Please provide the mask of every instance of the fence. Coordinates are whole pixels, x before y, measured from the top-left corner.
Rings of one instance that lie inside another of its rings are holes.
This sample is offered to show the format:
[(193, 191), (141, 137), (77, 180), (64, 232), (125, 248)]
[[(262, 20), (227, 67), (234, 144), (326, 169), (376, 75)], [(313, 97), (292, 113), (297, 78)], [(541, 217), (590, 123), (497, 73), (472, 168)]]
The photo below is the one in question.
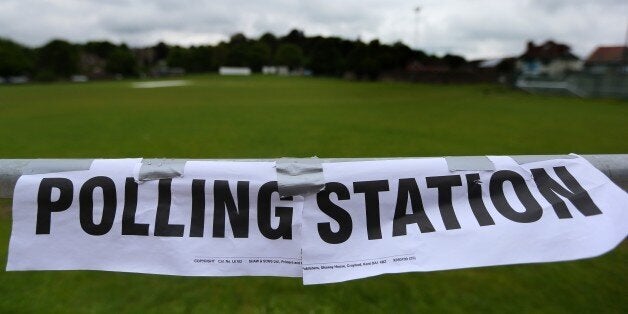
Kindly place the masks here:
[(552, 80), (528, 78), (522, 78), (518, 80), (515, 85), (524, 90), (531, 92), (540, 92), (570, 94), (582, 97), (603, 97), (628, 99), (628, 74), (624, 73), (612, 73), (598, 74), (581, 72), (583, 73), (574, 73), (569, 75), (562, 80)]

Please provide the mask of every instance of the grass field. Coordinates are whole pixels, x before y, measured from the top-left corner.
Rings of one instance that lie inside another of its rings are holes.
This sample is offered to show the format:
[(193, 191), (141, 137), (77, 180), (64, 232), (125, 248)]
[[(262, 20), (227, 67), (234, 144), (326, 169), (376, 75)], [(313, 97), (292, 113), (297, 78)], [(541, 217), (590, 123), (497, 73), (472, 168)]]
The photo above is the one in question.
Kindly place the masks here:
[[(284, 156), (355, 157), (583, 153), (628, 153), (628, 103), (623, 101), (534, 96), (492, 85), (422, 85), (399, 83), (359, 83), (328, 79), (259, 77), (235, 78), (202, 76), (190, 78), (190, 86), (150, 89), (133, 89), (130, 82), (9, 86), (0, 86), (0, 158), (105, 157), (267, 158)], [(247, 277), (233, 278), (193, 278), (83, 271), (0, 273), (0, 313), (33, 312), (145, 312), (196, 313), (233, 311), (247, 313), (298, 312), (450, 312), (605, 312), (628, 313), (628, 299), (625, 293), (628, 280), (628, 245), (624, 244), (610, 253), (597, 259), (560, 263), (498, 267), (438, 272), (389, 275), (339, 284), (303, 287), (299, 279)], [(10, 200), (0, 200), (0, 256), (5, 262), (10, 231)]]

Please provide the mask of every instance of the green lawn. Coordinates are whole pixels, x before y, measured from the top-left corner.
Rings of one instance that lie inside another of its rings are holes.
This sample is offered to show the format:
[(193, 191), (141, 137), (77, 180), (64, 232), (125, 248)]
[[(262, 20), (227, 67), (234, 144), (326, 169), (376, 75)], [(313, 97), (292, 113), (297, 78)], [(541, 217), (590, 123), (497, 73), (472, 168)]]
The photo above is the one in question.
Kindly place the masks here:
[[(628, 153), (628, 103), (623, 101), (534, 96), (492, 85), (423, 85), (399, 83), (358, 83), (330, 79), (262, 77), (232, 78), (202, 76), (192, 77), (190, 86), (152, 89), (133, 89), (128, 81), (79, 84), (0, 86), (0, 158), (106, 157), (257, 158), (289, 156), (352, 157), (585, 153)], [(0, 312), (199, 312), (351, 312), (443, 311), (452, 312), (607, 312), (628, 313), (628, 299), (625, 294), (628, 277), (628, 245), (624, 244), (601, 258), (574, 262), (498, 267), (438, 272), (388, 275), (338, 284), (303, 287), (299, 279), (250, 277), (230, 278), (194, 278), (82, 271), (50, 272), (0, 272)], [(0, 256), (5, 262), (10, 231), (10, 200), (0, 200)]]

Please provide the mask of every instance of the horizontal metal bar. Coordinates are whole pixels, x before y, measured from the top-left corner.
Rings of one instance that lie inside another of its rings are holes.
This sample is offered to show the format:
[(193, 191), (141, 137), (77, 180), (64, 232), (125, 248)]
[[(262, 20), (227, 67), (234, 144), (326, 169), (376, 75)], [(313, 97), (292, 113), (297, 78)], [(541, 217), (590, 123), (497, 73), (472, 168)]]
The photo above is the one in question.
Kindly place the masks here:
[[(26, 174), (47, 173), (80, 170), (87, 170), (93, 159), (0, 159), (0, 198), (11, 198), (14, 186), (20, 176)], [(623, 189), (628, 192), (628, 154), (599, 154), (597, 155), (581, 155)], [(259, 161), (276, 161), (280, 159), (143, 159), (143, 167), (140, 176), (145, 172), (146, 176), (143, 180), (149, 180), (159, 178), (160, 173), (176, 175), (181, 164), (188, 160)], [(560, 158), (573, 158), (573, 155), (515, 155), (511, 157), (519, 163), (523, 163)], [(321, 158), (316, 160), (320, 163), (395, 159), (420, 158), (433, 158), (431, 157), (389, 157), (385, 158)], [(459, 156), (464, 158), (456, 158), (456, 168), (472, 169), (483, 156)], [(290, 158), (293, 160), (306, 162), (312, 158)], [(463, 164), (468, 160), (468, 165)], [(162, 166), (164, 171), (160, 172)]]

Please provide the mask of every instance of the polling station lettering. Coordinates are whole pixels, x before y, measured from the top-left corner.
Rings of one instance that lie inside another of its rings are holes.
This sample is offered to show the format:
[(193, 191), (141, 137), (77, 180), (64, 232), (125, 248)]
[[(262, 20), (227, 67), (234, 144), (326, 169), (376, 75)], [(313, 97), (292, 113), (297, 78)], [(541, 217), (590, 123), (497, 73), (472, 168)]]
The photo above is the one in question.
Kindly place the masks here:
[[(366, 230), (368, 240), (379, 240), (384, 236), (390, 237), (406, 236), (408, 228), (418, 228), (421, 234), (437, 231), (424, 208), (438, 208), (445, 230), (461, 229), (456, 213), (452, 196), (452, 189), (462, 186), (466, 180), (466, 200), (479, 226), (495, 225), (495, 221), (487, 209), (486, 203), (491, 202), (499, 214), (511, 221), (524, 224), (537, 222), (544, 214), (543, 207), (534, 196), (539, 194), (546, 199), (559, 219), (566, 219), (574, 217), (563, 199), (569, 200), (580, 214), (586, 217), (603, 213), (582, 186), (564, 166), (557, 167), (530, 169), (533, 180), (528, 181), (519, 173), (509, 170), (494, 171), (490, 176), (489, 182), (482, 184), (479, 173), (471, 173), (460, 175), (431, 176), (419, 178), (399, 178), (397, 191), (391, 191), (396, 196), (394, 208), (384, 208), (388, 211), (394, 210), (392, 225), (392, 234), (382, 235), (382, 225), (380, 211), (380, 193), (390, 191), (390, 182), (385, 180), (355, 181), (345, 185), (339, 182), (327, 182), (323, 191), (317, 193), (316, 202), (319, 210), (329, 217), (329, 221), (316, 223), (318, 234), (323, 241), (330, 244), (339, 244), (348, 240), (352, 235), (354, 228), (350, 211), (360, 210), (365, 212)], [(421, 185), (437, 191), (437, 204), (424, 204), (421, 195), (424, 191), (419, 188), (418, 180), (424, 180)], [(361, 198), (364, 202), (363, 208), (342, 208), (342, 201), (347, 201), (354, 198)], [(506, 184), (513, 186), (514, 194), (506, 192)], [(515, 201), (523, 205), (523, 210), (515, 210)], [(555, 180), (549, 175), (548, 171), (553, 171), (560, 181)], [(482, 197), (484, 189), (488, 189), (488, 197)], [(538, 193), (532, 193), (532, 189), (537, 189)], [(332, 193), (337, 201), (332, 201)], [(407, 213), (409, 204), (411, 213)], [(365, 226), (355, 226), (360, 229)], [(332, 220), (336, 226), (332, 227)]]
[[(106, 234), (112, 229), (116, 216), (118, 200), (121, 196), (117, 195), (115, 183), (111, 178), (104, 176), (97, 176), (89, 179), (79, 187), (75, 187), (72, 181), (66, 178), (45, 178), (41, 180), (38, 190), (37, 203), (36, 234), (51, 234), (51, 217), (55, 213), (67, 210), (72, 206), (74, 191), (78, 188), (79, 220), (81, 228), (89, 235), (98, 236)], [(211, 180), (212, 187), (207, 187), (210, 180), (193, 179), (190, 186), (191, 212), (188, 237), (205, 237), (206, 195), (209, 192), (213, 194), (213, 217), (211, 238), (225, 238), (226, 220), (229, 221), (234, 238), (249, 238), (250, 218), (249, 181), (238, 181), (234, 197), (228, 180)], [(293, 239), (292, 224), (294, 208), (286, 206), (273, 206), (272, 195), (279, 192), (276, 180), (262, 184), (257, 193), (257, 222), (260, 233), (268, 239)], [(157, 202), (154, 221), (153, 236), (164, 237), (184, 237), (185, 225), (170, 223), (172, 200), (172, 179), (162, 179), (158, 181)], [(136, 236), (149, 236), (149, 223), (136, 223), (136, 215), (138, 200), (138, 185), (132, 177), (125, 180), (121, 225), (121, 235)], [(102, 216), (94, 220), (95, 208), (94, 193), (102, 193)], [(271, 223), (273, 219), (278, 220), (278, 226), (273, 227)], [(53, 200), (53, 193), (58, 189), (58, 197)], [(281, 199), (291, 201), (291, 197)]]
[[(492, 173), (489, 183), (483, 186), (477, 173), (399, 179), (393, 223), (392, 237), (405, 236), (408, 228), (417, 227), (422, 234), (436, 231), (430, 219), (425, 212), (418, 180), (425, 180), (427, 188), (437, 190), (440, 215), (446, 230), (461, 229), (452, 200), (452, 189), (460, 186), (466, 180), (468, 201), (473, 214), (481, 227), (496, 224), (486, 207), (482, 189), (488, 188), (490, 200), (497, 211), (506, 218), (516, 223), (532, 223), (540, 219), (544, 213), (542, 207), (530, 189), (535, 188), (549, 202), (558, 218), (565, 219), (573, 217), (564, 200), (569, 200), (581, 215), (588, 216), (597, 215), (602, 213), (584, 188), (564, 166), (559, 167), (530, 169), (533, 179), (528, 185), (523, 177), (515, 171), (501, 170)], [(292, 239), (293, 207), (283, 206), (273, 206), (272, 195), (278, 191), (277, 181), (263, 183), (257, 193), (257, 205), (254, 211), (250, 208), (250, 181), (237, 181), (235, 191), (230, 188), (230, 181), (192, 179), (189, 191), (191, 200), (189, 232), (185, 235), (186, 225), (170, 223), (172, 199), (172, 179), (161, 179), (158, 184), (153, 236), (164, 237), (205, 237), (224, 238), (227, 221), (235, 238), (249, 238), (250, 216), (255, 211), (258, 227), (262, 235), (269, 239)], [(114, 180), (105, 176), (96, 176), (88, 180), (78, 188), (67, 178), (42, 178), (38, 189), (37, 204), (36, 235), (51, 234), (51, 218), (55, 213), (64, 211), (70, 208), (74, 199), (74, 192), (78, 192), (79, 224), (86, 233), (95, 236), (104, 235), (111, 231), (118, 211), (122, 211), (121, 228), (122, 235), (137, 236), (149, 236), (149, 224), (135, 222), (138, 198), (138, 185), (133, 178), (126, 178), (123, 195), (118, 195)], [(380, 192), (390, 191), (389, 180), (353, 181), (351, 187), (338, 182), (327, 182), (324, 189), (316, 194), (317, 209), (327, 215), (330, 220), (315, 222), (321, 240), (331, 244), (343, 243), (350, 238), (354, 227), (349, 210), (365, 210), (368, 240), (382, 239), (380, 212)], [(347, 200), (353, 197), (364, 197), (365, 209), (343, 208), (331, 200), (332, 193), (340, 200)], [(511, 184), (520, 203), (524, 206), (525, 210), (517, 211), (506, 197), (505, 184)], [(213, 208), (212, 232), (209, 236), (204, 232), (208, 207)], [(102, 193), (102, 211), (95, 211), (94, 193)], [(212, 193), (213, 206), (207, 206), (207, 193)], [(119, 209), (117, 199), (124, 197), (123, 208)], [(553, 179), (547, 171), (553, 171), (560, 181)], [(332, 228), (331, 219), (336, 222), (339, 228)], [(102, 216), (94, 219), (95, 212), (101, 212)], [(405, 212), (409, 204), (412, 213)], [(278, 219), (275, 228), (271, 222)]]

